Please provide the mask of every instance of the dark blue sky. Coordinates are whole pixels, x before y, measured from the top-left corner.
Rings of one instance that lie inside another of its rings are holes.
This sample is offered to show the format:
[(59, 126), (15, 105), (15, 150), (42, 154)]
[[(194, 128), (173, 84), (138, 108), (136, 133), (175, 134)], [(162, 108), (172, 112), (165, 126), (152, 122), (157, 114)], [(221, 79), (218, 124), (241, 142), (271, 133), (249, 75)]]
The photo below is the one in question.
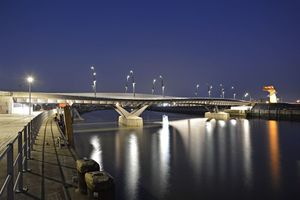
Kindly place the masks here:
[[(0, 8), (0, 90), (27, 90), (24, 78), (27, 74), (34, 74), (37, 80), (34, 85), (34, 91), (90, 91), (91, 77), (89, 66), (95, 64), (98, 75), (98, 92), (123, 92), (126, 76), (130, 69), (134, 70), (138, 92), (150, 93), (152, 79), (162, 74), (165, 78), (167, 95), (177, 95), (190, 96), (194, 93), (196, 83), (199, 83), (201, 96), (207, 95), (205, 83), (212, 83), (215, 87), (222, 82), (226, 88), (225, 96), (232, 96), (229, 88), (232, 84), (237, 88), (239, 96), (247, 90), (255, 97), (263, 97), (267, 94), (261, 91), (263, 85), (274, 84), (278, 91), (278, 95), (286, 99), (294, 100), (300, 97), (300, 1), (270, 1), (259, 0), (241, 1), (126, 1), (63, 1), (20, 1), (1, 0)], [(217, 91), (213, 89), (213, 95), (219, 95), (219, 87)]]

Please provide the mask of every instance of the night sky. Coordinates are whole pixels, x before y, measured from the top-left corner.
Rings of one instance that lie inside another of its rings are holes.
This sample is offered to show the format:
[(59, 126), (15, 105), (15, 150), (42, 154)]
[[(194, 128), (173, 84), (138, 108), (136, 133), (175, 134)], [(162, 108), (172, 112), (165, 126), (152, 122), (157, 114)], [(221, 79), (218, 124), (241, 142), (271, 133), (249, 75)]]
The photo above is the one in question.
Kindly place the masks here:
[(126, 1), (63, 1), (37, 1), (25, 0), (21, 1), (1, 0), (0, 5), (0, 90), (27, 90), (25, 76), (32, 73), (36, 79), (33, 87), (33, 91), (70, 92), (91, 92), (91, 78), (90, 66), (95, 65), (97, 73), (98, 92), (123, 92), (127, 74), (133, 69), (137, 85), (137, 93), (151, 93), (152, 79), (162, 75), (166, 85), (166, 95), (193, 96), (196, 84), (200, 83), (200, 96), (207, 96), (207, 83), (214, 85), (213, 96), (220, 96), (220, 90), (218, 86), (221, 82), (226, 88), (225, 97), (232, 97), (231, 86), (236, 86), (238, 98), (247, 91), (255, 98), (266, 97), (267, 93), (261, 91), (264, 85), (272, 84), (278, 89), (278, 96), (288, 100), (300, 99), (300, 1), (285, 0), (217, 1)]

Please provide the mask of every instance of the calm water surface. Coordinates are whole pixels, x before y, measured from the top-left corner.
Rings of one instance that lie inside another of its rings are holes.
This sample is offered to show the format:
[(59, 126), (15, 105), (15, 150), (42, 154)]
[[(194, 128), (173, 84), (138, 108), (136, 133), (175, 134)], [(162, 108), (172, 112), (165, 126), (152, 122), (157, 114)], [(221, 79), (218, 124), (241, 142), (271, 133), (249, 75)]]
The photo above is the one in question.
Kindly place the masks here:
[(140, 129), (119, 128), (116, 120), (118, 116), (114, 111), (98, 111), (82, 115), (87, 120), (74, 125), (76, 150), (80, 156), (92, 158), (98, 162), (103, 170), (107, 171), (115, 178), (117, 199), (211, 199), (300, 199), (300, 122), (237, 119), (228, 121), (219, 121), (213, 120), (206, 123), (206, 119), (193, 116), (174, 114), (166, 114), (151, 112), (146, 112), (142, 115), (145, 120), (144, 127)]

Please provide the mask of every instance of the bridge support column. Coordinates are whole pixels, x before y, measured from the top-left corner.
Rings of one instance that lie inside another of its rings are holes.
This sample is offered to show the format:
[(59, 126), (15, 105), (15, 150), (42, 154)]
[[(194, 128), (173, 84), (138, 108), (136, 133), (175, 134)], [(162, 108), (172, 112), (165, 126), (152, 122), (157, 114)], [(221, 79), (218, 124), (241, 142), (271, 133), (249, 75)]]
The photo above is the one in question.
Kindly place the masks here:
[(230, 115), (229, 113), (221, 112), (206, 112), (205, 114), (205, 118), (208, 118), (210, 121), (210, 119), (223, 120), (228, 120), (230, 119)]
[(132, 116), (127, 117), (127, 118), (123, 116), (119, 116), (119, 125), (123, 126), (132, 127), (142, 127), (143, 125), (143, 121), (142, 117)]
[(120, 115), (118, 119), (119, 123), (119, 125), (123, 126), (132, 127), (142, 127), (143, 125), (143, 121), (142, 117), (139, 117), (142, 113), (148, 106), (149, 105), (145, 105), (137, 109), (136, 109), (129, 113), (128, 111), (123, 108), (118, 104), (116, 104), (115, 109)]

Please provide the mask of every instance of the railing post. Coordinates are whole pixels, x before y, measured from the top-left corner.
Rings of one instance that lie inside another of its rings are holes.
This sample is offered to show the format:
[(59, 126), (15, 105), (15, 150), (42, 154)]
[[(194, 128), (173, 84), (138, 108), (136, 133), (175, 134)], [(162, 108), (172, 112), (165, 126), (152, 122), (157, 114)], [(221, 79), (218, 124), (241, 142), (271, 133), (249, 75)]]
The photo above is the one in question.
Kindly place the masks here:
[(34, 123), (33, 119), (30, 123), (30, 127), (31, 137), (31, 148), (33, 148), (33, 144), (35, 144), (34, 128)]
[(19, 175), (18, 186), (18, 190), (17, 188), (16, 192), (22, 192), (23, 190), (23, 156), (22, 139), (22, 132), (19, 132), (18, 135), (18, 156), (19, 154), (18, 161), (18, 171)]
[(32, 136), (31, 129), (31, 123), (28, 123), (27, 128), (27, 132), (28, 138), (27, 136), (28, 146), (27, 153), (28, 159), (31, 159), (32, 142), (31, 141)]
[(28, 169), (28, 136), (27, 138), (28, 133), (27, 135), (28, 129), (28, 125), (24, 127), (24, 139), (23, 137), (24, 143), (24, 159), (25, 157), (24, 161), (24, 165), (23, 172), (26, 172)]
[(8, 144), (7, 159), (7, 173), (10, 178), (7, 187), (7, 199), (9, 200), (13, 200), (14, 198), (14, 190), (13, 192), (14, 184), (14, 176), (13, 155), (13, 144), (11, 143)]

